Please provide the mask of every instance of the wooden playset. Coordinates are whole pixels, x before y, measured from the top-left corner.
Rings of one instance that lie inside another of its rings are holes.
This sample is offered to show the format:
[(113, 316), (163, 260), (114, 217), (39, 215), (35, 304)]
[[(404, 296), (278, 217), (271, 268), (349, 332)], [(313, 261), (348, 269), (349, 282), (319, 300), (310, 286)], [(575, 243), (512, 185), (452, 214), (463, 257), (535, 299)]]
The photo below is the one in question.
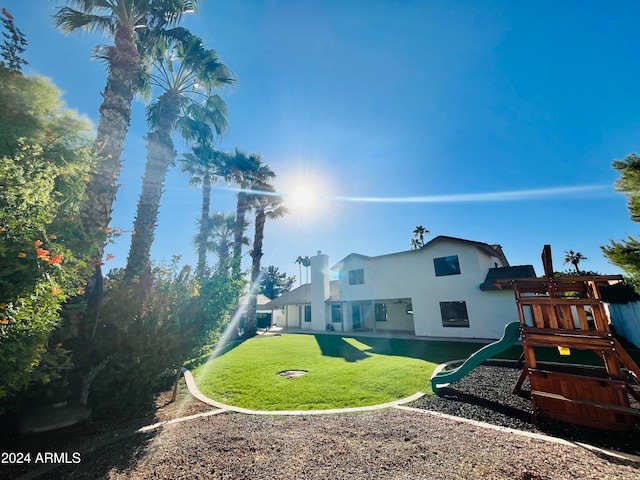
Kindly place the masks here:
[[(542, 255), (545, 277), (539, 278), (498, 281), (501, 288), (513, 288), (515, 295), (521, 330), (525, 367), (514, 389), (514, 394), (523, 394), (522, 386), (525, 379), (529, 378), (534, 421), (540, 416), (590, 427), (614, 430), (630, 429), (640, 425), (640, 369), (611, 332), (607, 312), (601, 299), (600, 288), (622, 281), (622, 276), (553, 276), (550, 247), (546, 245)], [(557, 348), (561, 354), (570, 354), (572, 349), (592, 351), (601, 359), (602, 365), (598, 367), (583, 365), (542, 362), (537, 358), (543, 347)]]

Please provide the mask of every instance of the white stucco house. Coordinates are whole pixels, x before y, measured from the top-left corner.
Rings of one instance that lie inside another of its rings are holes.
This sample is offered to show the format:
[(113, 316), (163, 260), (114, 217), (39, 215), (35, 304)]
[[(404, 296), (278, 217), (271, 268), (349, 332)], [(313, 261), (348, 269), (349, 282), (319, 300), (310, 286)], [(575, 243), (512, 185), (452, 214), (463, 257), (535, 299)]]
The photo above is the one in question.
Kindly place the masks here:
[[(446, 236), (438, 236), (419, 249), (372, 257), (354, 253), (349, 255), (329, 269), (329, 257), (320, 252), (311, 259), (311, 282), (301, 286), (264, 305), (264, 309), (280, 309), (285, 315), (277, 324), (287, 329), (319, 331), (369, 332), (388, 335), (399, 334), (423, 337), (495, 339), (500, 338), (507, 323), (518, 320), (513, 291), (496, 289), (495, 279), (536, 277), (533, 265), (510, 266), (500, 246)], [(330, 281), (331, 270), (338, 279)]]

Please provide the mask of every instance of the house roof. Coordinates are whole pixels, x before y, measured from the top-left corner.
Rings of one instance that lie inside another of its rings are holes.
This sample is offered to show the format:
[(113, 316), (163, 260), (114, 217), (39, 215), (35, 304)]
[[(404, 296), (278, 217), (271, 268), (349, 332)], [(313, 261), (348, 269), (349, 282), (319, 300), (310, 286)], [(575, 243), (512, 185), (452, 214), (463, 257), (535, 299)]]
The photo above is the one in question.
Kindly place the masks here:
[(357, 257), (365, 259), (378, 258), (394, 255), (407, 254), (418, 254), (423, 250), (436, 243), (444, 241), (450, 241), (468, 244), (476, 247), (487, 255), (499, 258), (503, 265), (508, 266), (510, 265), (500, 245), (496, 244), (490, 244), (454, 237), (440, 235), (425, 244), (421, 249), (404, 251), (372, 257), (355, 253), (350, 254), (331, 267), (331, 270), (340, 270), (344, 262), (352, 258)]
[[(261, 307), (269, 303), (271, 300), (270, 298), (262, 294), (257, 294), (256, 296), (257, 302), (257, 306)], [(243, 295), (245, 296), (240, 297), (239, 302), (241, 305), (247, 302), (248, 300), (248, 295)]]
[[(287, 292), (273, 300), (263, 306), (264, 309), (270, 309), (282, 307), (286, 305), (303, 304), (311, 304), (311, 284), (308, 283)], [(329, 301), (339, 301), (339, 283), (336, 279), (330, 282), (330, 296)]]
[(521, 265), (519, 266), (514, 266), (494, 268), (490, 268), (484, 281), (480, 286), (480, 289), (484, 291), (493, 290), (499, 290), (495, 283), (498, 280), (507, 280), (525, 278), (536, 278), (534, 267), (531, 265)]

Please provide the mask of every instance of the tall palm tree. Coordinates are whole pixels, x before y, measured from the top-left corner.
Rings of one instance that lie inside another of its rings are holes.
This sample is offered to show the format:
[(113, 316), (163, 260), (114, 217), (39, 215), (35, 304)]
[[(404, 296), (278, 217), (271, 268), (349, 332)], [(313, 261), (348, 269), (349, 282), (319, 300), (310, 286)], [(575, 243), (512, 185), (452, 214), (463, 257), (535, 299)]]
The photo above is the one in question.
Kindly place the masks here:
[(311, 264), (311, 261), (309, 256), (306, 256), (302, 258), (302, 265), (305, 267), (306, 271), (306, 283), (309, 283), (309, 268)]
[[(87, 198), (82, 214), (84, 233), (96, 244), (95, 259), (101, 259), (106, 242), (99, 240), (101, 232), (105, 232), (110, 223), (112, 208), (118, 188), (117, 182), (121, 169), (121, 155), (131, 119), (131, 106), (134, 96), (145, 82), (144, 60), (140, 46), (141, 34), (148, 40), (159, 35), (169, 33), (168, 29), (179, 23), (183, 14), (197, 10), (198, 0), (66, 0), (67, 6), (59, 8), (54, 17), (55, 26), (68, 33), (81, 30), (101, 33), (113, 39), (113, 45), (97, 47), (98, 55), (107, 64), (107, 81), (102, 96), (94, 155), (99, 161), (87, 187)], [(97, 262), (97, 272), (101, 278), (99, 262)]]
[(565, 251), (565, 255), (564, 259), (563, 264), (571, 263), (575, 268), (578, 275), (582, 274), (578, 266), (581, 261), (588, 259), (582, 253), (578, 252), (574, 252), (573, 250), (568, 250), (570, 251)]
[(229, 173), (228, 166), (228, 155), (215, 149), (209, 141), (202, 140), (193, 146), (191, 152), (183, 154), (180, 167), (181, 171), (190, 175), (190, 182), (192, 186), (202, 187), (202, 204), (197, 237), (196, 245), (198, 253), (198, 261), (196, 271), (198, 278), (203, 276), (206, 264), (207, 241), (214, 225), (211, 221), (210, 213), (211, 193), (212, 185), (215, 185), (219, 177), (228, 177)]
[[(134, 226), (135, 235), (133, 236), (125, 271), (125, 278), (129, 279), (147, 274), (150, 266), (150, 251), (154, 238), (158, 210), (168, 167), (174, 163), (176, 155), (171, 134), (175, 126), (184, 126), (185, 122), (178, 122), (180, 115), (188, 113), (188, 108), (201, 98), (205, 99), (202, 104), (206, 110), (219, 113), (219, 120), (215, 127), (219, 135), (227, 128), (226, 119), (226, 106), (220, 97), (211, 93), (214, 88), (235, 83), (234, 75), (219, 60), (215, 50), (205, 49), (199, 37), (190, 35), (184, 42), (175, 44), (163, 51), (163, 55), (155, 57), (155, 73), (150, 75), (151, 84), (161, 88), (163, 92), (154, 103), (147, 108), (147, 121), (151, 130), (147, 135), (147, 161)], [(181, 131), (187, 139), (192, 137), (193, 131)]]
[(259, 154), (248, 154), (244, 151), (236, 147), (234, 154), (230, 160), (231, 176), (241, 189), (237, 197), (236, 220), (236, 226), (234, 232), (233, 257), (233, 266), (234, 274), (239, 274), (241, 267), (241, 262), (244, 233), (247, 227), (245, 218), (249, 205), (249, 198), (250, 192), (245, 191), (258, 188), (274, 178), (275, 176), (269, 165), (263, 163), (262, 158)]
[[(135, 94), (144, 90), (146, 72), (142, 37), (148, 42), (155, 42), (158, 38), (174, 36), (173, 27), (179, 23), (185, 13), (197, 11), (198, 0), (66, 0), (67, 5), (58, 9), (53, 18), (55, 26), (68, 33), (84, 30), (103, 34), (114, 40), (112, 45), (96, 47), (96, 57), (104, 61), (107, 68), (106, 89), (101, 93), (103, 100), (99, 108), (99, 118), (93, 155), (97, 162), (86, 189), (86, 198), (81, 213), (82, 231), (77, 233), (91, 246), (95, 265), (94, 273), (86, 287), (87, 309), (83, 328), (93, 323), (97, 324), (103, 289), (103, 278), (101, 266), (113, 204), (118, 190), (123, 146), (131, 120), (131, 105)], [(86, 327), (80, 335), (87, 335)]]
[(302, 256), (298, 256), (295, 261), (294, 263), (300, 264), (299, 265), (299, 276), (300, 274), (299, 280), (300, 287), (302, 284), (302, 276), (301, 272), (303, 260), (303, 258)]
[(270, 185), (264, 184), (253, 190), (262, 190), (265, 194), (255, 193), (251, 193), (250, 200), (251, 206), (255, 212), (255, 233), (251, 255), (252, 259), (251, 280), (252, 287), (250, 292), (244, 330), (244, 336), (249, 337), (255, 335), (257, 328), (256, 314), (257, 308), (257, 300), (255, 291), (255, 287), (259, 280), (263, 252), (262, 248), (263, 244), (265, 223), (267, 219), (277, 219), (282, 217), (288, 213), (287, 209), (283, 204), (283, 199), (275, 194), (275, 189)]

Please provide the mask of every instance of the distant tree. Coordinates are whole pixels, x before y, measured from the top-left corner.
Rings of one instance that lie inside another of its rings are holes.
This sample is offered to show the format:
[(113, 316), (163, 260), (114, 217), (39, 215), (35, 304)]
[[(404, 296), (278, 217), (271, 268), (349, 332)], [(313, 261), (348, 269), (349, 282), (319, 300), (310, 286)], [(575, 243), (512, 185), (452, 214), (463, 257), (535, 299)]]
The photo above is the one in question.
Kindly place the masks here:
[(290, 291), (295, 281), (295, 276), (287, 277), (285, 272), (280, 272), (278, 267), (272, 266), (268, 266), (266, 269), (262, 267), (261, 271), (259, 292), (271, 299), (281, 296), (282, 294)]
[(582, 253), (578, 252), (574, 252), (573, 250), (565, 251), (565, 256), (563, 261), (563, 265), (569, 263), (573, 265), (576, 270), (576, 274), (580, 275), (581, 273), (578, 266), (581, 261), (588, 259)]
[[(613, 165), (620, 175), (615, 184), (617, 191), (624, 193), (627, 197), (627, 207), (632, 221), (640, 223), (640, 157), (633, 153), (621, 160), (614, 160)], [(635, 285), (640, 285), (640, 240), (630, 235), (626, 239), (619, 241), (611, 240), (610, 245), (600, 246), (603, 252), (610, 262), (624, 270), (630, 276), (627, 281)]]
[(300, 268), (300, 285), (302, 281), (301, 269), (303, 265), (306, 269), (306, 283), (309, 283), (309, 268), (311, 264), (311, 260), (310, 260), (309, 256), (298, 256), (295, 262), (299, 264)]
[(10, 71), (20, 73), (23, 65), (28, 65), (28, 62), (19, 56), (25, 51), (27, 43), (26, 38), (22, 32), (15, 26), (13, 16), (4, 8), (2, 8), (2, 13), (4, 17), (1, 20), (6, 32), (2, 32), (6, 42), (0, 47), (1, 55), (3, 60), (0, 64)]
[(426, 228), (420, 225), (414, 229), (413, 234), (414, 238), (412, 239), (411, 244), (412, 249), (421, 249), (424, 245), (424, 235), (431, 233)]

